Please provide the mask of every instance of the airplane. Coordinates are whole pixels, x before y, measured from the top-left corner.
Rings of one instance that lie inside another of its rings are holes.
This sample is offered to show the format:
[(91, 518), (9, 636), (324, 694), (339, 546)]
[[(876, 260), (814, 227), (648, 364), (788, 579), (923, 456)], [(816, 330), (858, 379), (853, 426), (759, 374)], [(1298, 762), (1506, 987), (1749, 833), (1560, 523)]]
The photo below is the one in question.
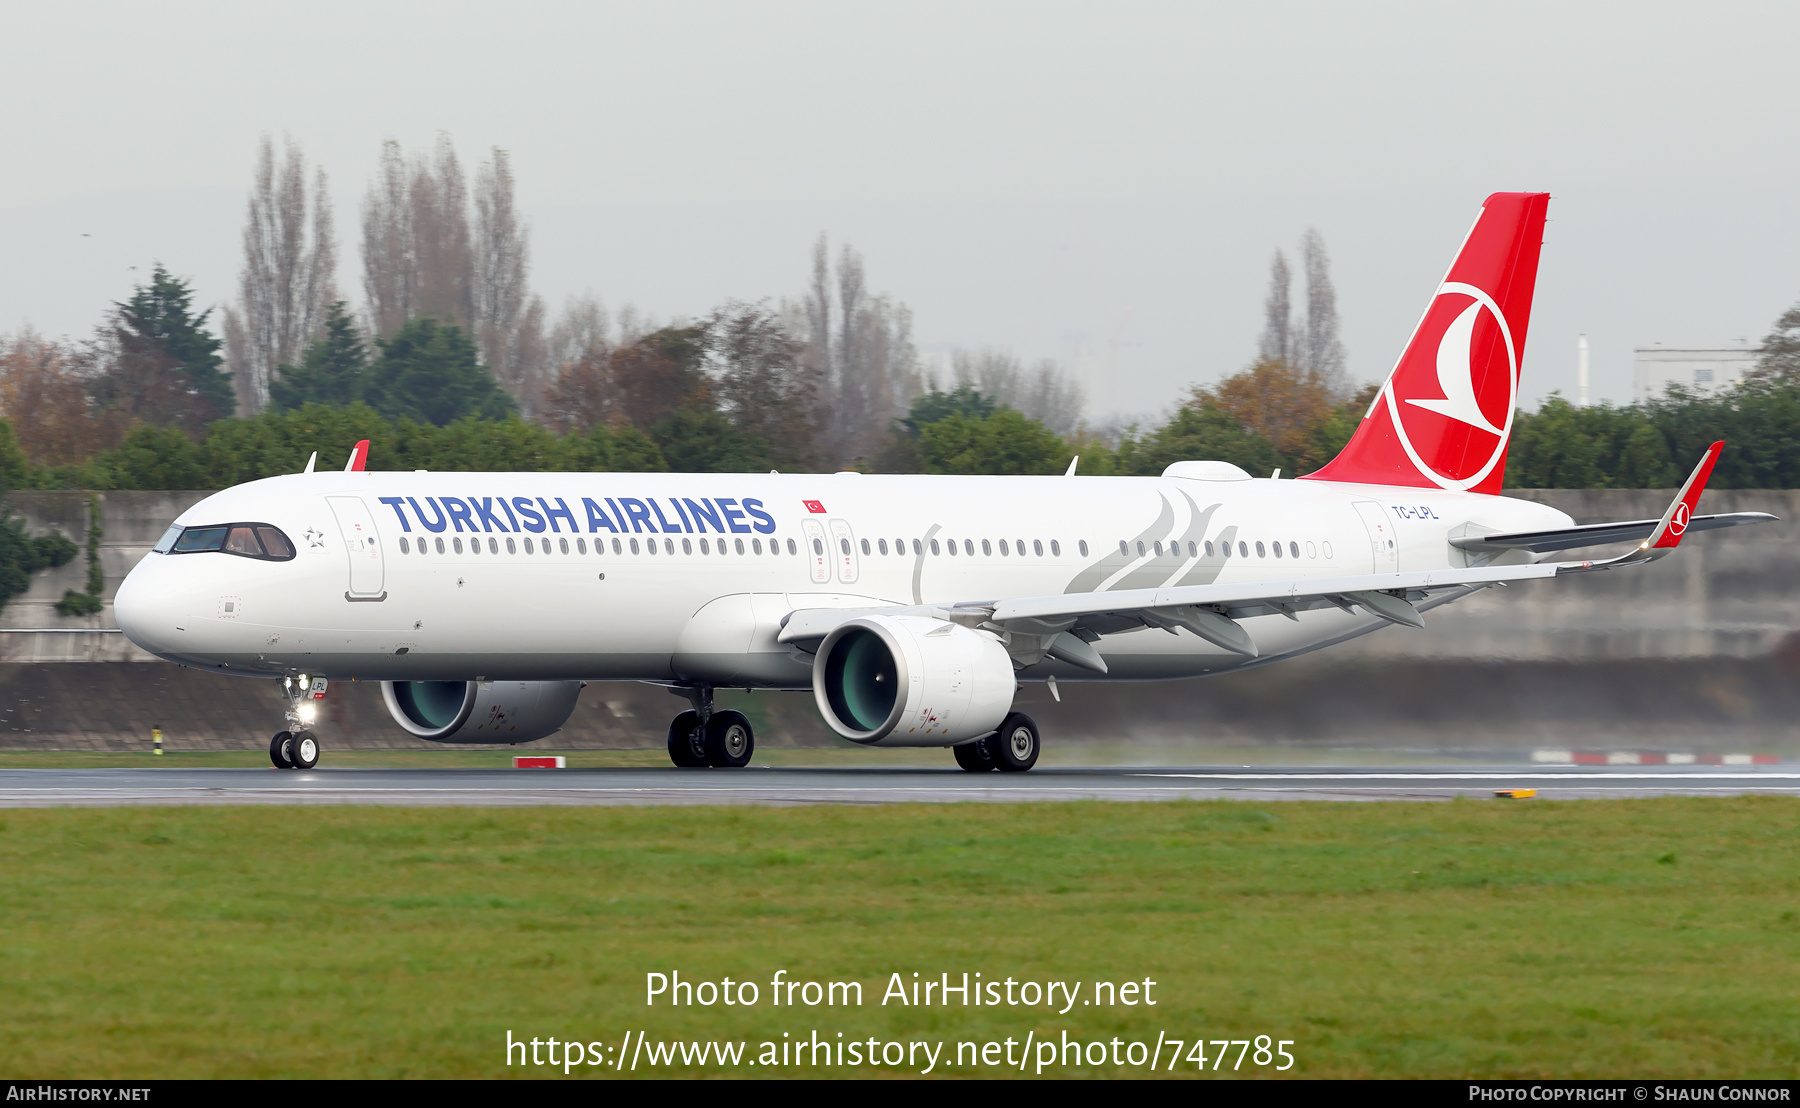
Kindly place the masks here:
[[(1660, 519), (1580, 526), (1556, 508), (1500, 495), (1549, 197), (1541, 192), (1490, 195), (1396, 364), (1341, 454), (1301, 479), (1258, 478), (1222, 460), (1178, 460), (1157, 477), (1027, 476), (413, 472), (370, 471), (365, 440), (341, 473), (307, 471), (249, 482), (207, 497), (180, 515), (119, 587), (118, 626), (141, 649), (183, 666), (282, 682), (287, 718), (268, 749), (275, 767), (309, 769), (319, 761), (312, 702), (332, 681), (378, 681), (392, 719), (411, 736), (442, 743), (520, 744), (553, 735), (572, 714), (583, 681), (630, 680), (663, 685), (690, 701), (668, 727), (667, 752), (676, 767), (742, 767), (753, 757), (754, 731), (742, 712), (714, 708), (715, 689), (811, 690), (822, 718), (837, 735), (866, 746), (948, 747), (964, 771), (1028, 771), (1040, 757), (1040, 730), (1013, 702), (1023, 683), (1068, 681), (1181, 679), (1268, 664), (1392, 626), (1423, 627), (1425, 612), (1494, 585), (1644, 564), (1672, 553), (1687, 533), (1772, 520), (1766, 513), (1694, 514), (1722, 443), (1712, 445)], [(1637, 545), (1605, 561), (1554, 560), (1565, 551), (1627, 541)]]

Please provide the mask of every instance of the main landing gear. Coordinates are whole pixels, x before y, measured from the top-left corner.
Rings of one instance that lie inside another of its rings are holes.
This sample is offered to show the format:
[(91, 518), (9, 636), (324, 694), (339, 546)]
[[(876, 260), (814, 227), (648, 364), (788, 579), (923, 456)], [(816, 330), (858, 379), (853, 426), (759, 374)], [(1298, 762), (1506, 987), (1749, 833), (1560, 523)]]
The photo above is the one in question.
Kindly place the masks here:
[(732, 710), (714, 710), (712, 706), (712, 688), (703, 686), (690, 689), (674, 689), (670, 691), (689, 697), (695, 708), (678, 714), (670, 724), (668, 739), (668, 752), (674, 765), (681, 768), (715, 767), (720, 768), (740, 768), (748, 764), (754, 749), (753, 730), (745, 714)]
[(984, 738), (952, 748), (957, 764), (966, 771), (981, 772), (995, 769), (1007, 772), (1023, 772), (1031, 769), (1037, 761), (1041, 747), (1039, 733), (1034, 721), (1023, 713), (1015, 712), (1008, 715), (995, 733)]
[(272, 763), (276, 769), (310, 769), (317, 765), (321, 749), (318, 738), (306, 725), (313, 713), (311, 703), (303, 700), (302, 695), (311, 683), (305, 674), (297, 678), (283, 678), (284, 693), (287, 699), (286, 718), (288, 727), (275, 734), (270, 741), (269, 754)]

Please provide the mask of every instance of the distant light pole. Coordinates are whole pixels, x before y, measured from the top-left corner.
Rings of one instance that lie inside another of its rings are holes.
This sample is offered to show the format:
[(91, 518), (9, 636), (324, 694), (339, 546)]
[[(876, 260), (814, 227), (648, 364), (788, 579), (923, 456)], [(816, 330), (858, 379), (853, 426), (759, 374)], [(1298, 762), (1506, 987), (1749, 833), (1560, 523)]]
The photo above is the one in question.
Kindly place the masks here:
[(1577, 352), (1578, 356), (1577, 377), (1577, 407), (1587, 408), (1590, 403), (1590, 377), (1589, 344), (1584, 332), (1578, 336)]

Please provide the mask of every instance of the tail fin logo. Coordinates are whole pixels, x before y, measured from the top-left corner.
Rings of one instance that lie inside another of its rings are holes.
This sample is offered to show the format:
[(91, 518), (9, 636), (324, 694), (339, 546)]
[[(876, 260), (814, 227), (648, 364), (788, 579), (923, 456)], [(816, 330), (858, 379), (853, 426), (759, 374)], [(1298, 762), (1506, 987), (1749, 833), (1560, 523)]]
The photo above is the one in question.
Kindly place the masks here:
[[(1442, 489), (1464, 491), (1481, 484), (1504, 459), (1517, 399), (1519, 379), (1518, 353), (1506, 317), (1493, 298), (1475, 285), (1447, 281), (1442, 285), (1420, 328), (1425, 333), (1441, 327), (1434, 363), (1435, 374), (1428, 374), (1424, 359), (1404, 359), (1382, 391), (1399, 442), (1418, 473)], [(1459, 464), (1445, 466), (1444, 442), (1451, 437), (1463, 440), (1463, 448), (1451, 454)], [(1494, 357), (1496, 342), (1505, 348), (1504, 363)], [(1426, 453), (1439, 460), (1436, 465), (1426, 460)], [(1423, 452), (1415, 440), (1431, 445)], [(1492, 372), (1504, 364), (1505, 372)]]

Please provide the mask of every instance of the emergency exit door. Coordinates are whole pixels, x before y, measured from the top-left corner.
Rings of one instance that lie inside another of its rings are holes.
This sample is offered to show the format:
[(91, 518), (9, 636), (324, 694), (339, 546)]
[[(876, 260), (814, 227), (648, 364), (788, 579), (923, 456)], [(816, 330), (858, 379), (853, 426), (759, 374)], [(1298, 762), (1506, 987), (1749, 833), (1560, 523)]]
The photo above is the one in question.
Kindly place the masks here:
[(1372, 501), (1360, 501), (1353, 504), (1364, 524), (1369, 539), (1372, 558), (1372, 573), (1398, 572), (1398, 559), (1397, 536), (1388, 513), (1380, 503)]
[(346, 600), (385, 600), (383, 554), (373, 518), (364, 500), (354, 496), (328, 496), (327, 501), (337, 521), (348, 559), (348, 585)]

